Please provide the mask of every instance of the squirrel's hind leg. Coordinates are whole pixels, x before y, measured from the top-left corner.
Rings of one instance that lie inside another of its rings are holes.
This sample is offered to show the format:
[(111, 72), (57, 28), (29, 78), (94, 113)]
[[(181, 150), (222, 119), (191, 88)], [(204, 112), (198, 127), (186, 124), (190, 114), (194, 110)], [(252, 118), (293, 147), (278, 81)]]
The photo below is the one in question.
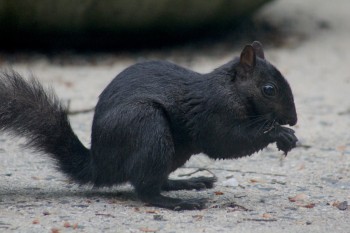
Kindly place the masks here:
[(130, 176), (130, 181), (135, 188), (135, 190), (141, 200), (151, 205), (174, 210), (188, 210), (201, 209), (205, 207), (205, 199), (197, 199), (183, 200), (181, 199), (168, 197), (161, 195), (161, 190), (165, 183), (168, 188), (170, 183), (174, 187), (175, 187), (173, 182), (168, 183), (168, 176), (171, 171), (175, 155), (175, 150), (172, 136), (168, 121), (163, 112), (159, 109), (143, 109), (142, 114), (143, 112), (142, 120), (138, 126), (140, 134), (136, 135), (135, 141), (138, 146), (132, 156), (129, 165), (131, 177)]

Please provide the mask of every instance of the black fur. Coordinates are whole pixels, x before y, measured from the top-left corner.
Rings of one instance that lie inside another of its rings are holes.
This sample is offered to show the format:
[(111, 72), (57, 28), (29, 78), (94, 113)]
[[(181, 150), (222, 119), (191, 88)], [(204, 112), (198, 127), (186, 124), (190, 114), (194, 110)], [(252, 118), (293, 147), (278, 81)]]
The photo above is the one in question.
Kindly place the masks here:
[(297, 139), (292, 130), (281, 125), (287, 124), (294, 125), (297, 119), (292, 92), (287, 82), (276, 68), (265, 60), (261, 44), (255, 42), (243, 49), (240, 57), (207, 74), (200, 74), (168, 62), (160, 61), (145, 62), (133, 65), (122, 72), (110, 83), (100, 96), (95, 112), (92, 128), (91, 149), (86, 149), (73, 132), (68, 121), (66, 111), (52, 91), (45, 91), (35, 79), (26, 81), (15, 72), (3, 72), (0, 78), (0, 129), (8, 131), (27, 138), (31, 147), (49, 154), (58, 161), (61, 170), (79, 183), (90, 183), (96, 186), (111, 186), (129, 181), (134, 187), (141, 200), (156, 206), (172, 209), (200, 209), (205, 207), (205, 199), (184, 200), (171, 198), (161, 195), (161, 190), (197, 189), (213, 187), (214, 178), (200, 178), (177, 181), (168, 180), (168, 175), (183, 164), (194, 154), (203, 152), (212, 158), (236, 158), (249, 155), (264, 148), (270, 143), (277, 142), (277, 147), (286, 153), (295, 147)]
[(86, 183), (91, 181), (92, 177), (91, 157), (89, 150), (84, 147), (73, 132), (67, 117), (66, 109), (61, 104), (55, 95), (52, 91), (45, 91), (39, 82), (32, 77), (29, 81), (24, 80), (18, 73), (11, 71), (2, 73), (0, 79), (0, 129), (5, 130), (15, 135), (24, 136), (27, 140), (27, 146), (32, 148), (39, 152), (43, 152), (49, 154), (58, 161), (60, 169), (71, 178), (80, 183)]

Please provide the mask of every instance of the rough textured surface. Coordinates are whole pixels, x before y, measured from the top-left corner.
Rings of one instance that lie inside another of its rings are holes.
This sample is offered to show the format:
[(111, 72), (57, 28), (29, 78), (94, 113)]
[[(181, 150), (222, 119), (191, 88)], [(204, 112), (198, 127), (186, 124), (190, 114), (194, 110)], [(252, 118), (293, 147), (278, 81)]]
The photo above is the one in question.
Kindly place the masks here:
[[(350, 185), (350, 106), (349, 102), (350, 78), (349, 72), (350, 48), (348, 41), (350, 29), (348, 11), (350, 4), (347, 0), (340, 0), (335, 3), (317, 0), (303, 1), (281, 0), (265, 8), (258, 17), (265, 16), (269, 22), (284, 30), (285, 36), (283, 46), (278, 48), (265, 48), (266, 57), (283, 72), (293, 88), (300, 121), (295, 128), (302, 145), (283, 158), (273, 145), (260, 153), (243, 159), (228, 161), (210, 161), (204, 155), (196, 156), (187, 163), (185, 168), (179, 169), (173, 176), (185, 175), (203, 166), (220, 178), (214, 190), (170, 192), (166, 195), (186, 197), (203, 197), (209, 199), (208, 210), (176, 212), (146, 206), (138, 201), (129, 186), (117, 187), (111, 189), (95, 190), (88, 187), (80, 187), (71, 183), (54, 169), (51, 162), (45, 157), (20, 149), (21, 141), (1, 134), (0, 141), (0, 232), (7, 232), (108, 232), (323, 232), (348, 232), (350, 225), (349, 217)], [(201, 72), (209, 71), (238, 54), (243, 44), (232, 45), (214, 45), (204, 50), (181, 50), (151, 53), (111, 55), (97, 55), (92, 57), (62, 56), (51, 58), (43, 56), (18, 56), (12, 61), (5, 55), (0, 56), (1, 68), (11, 65), (23, 73), (34, 72), (44, 84), (51, 84), (64, 101), (71, 100), (71, 110), (89, 109), (94, 106), (98, 95), (117, 72), (140, 59), (159, 58), (173, 61)], [(71, 116), (72, 126), (84, 143), (89, 144), (92, 112)], [(236, 181), (230, 182), (236, 187), (223, 187), (224, 182), (233, 177)], [(193, 175), (206, 174), (210, 177), (210, 172), (202, 171)], [(269, 42), (261, 40), (264, 45)]]

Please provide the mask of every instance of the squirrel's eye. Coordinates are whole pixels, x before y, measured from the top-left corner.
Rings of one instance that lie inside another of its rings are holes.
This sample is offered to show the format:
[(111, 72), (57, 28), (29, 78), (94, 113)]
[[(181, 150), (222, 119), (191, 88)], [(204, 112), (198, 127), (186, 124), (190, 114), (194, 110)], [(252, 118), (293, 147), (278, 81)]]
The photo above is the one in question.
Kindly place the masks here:
[(277, 91), (275, 85), (271, 84), (267, 84), (262, 87), (262, 91), (265, 96), (272, 97), (276, 95), (277, 93)]

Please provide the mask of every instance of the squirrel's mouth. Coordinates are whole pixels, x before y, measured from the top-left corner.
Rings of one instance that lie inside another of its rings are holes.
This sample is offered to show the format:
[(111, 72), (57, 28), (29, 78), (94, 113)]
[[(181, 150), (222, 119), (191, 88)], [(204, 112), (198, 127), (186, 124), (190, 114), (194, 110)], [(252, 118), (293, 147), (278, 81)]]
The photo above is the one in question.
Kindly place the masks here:
[(281, 126), (280, 122), (279, 124), (275, 119), (274, 121), (272, 121), (268, 124), (266, 126), (263, 133), (265, 134), (268, 133), (273, 130), (278, 126)]
[(265, 134), (268, 133), (277, 128), (281, 126), (285, 126), (287, 125), (292, 126), (296, 124), (296, 117), (293, 118), (293, 117), (289, 119), (290, 118), (285, 119), (281, 119), (273, 115), (268, 115), (266, 118), (265, 125), (264, 123), (263, 131), (261, 131)]

